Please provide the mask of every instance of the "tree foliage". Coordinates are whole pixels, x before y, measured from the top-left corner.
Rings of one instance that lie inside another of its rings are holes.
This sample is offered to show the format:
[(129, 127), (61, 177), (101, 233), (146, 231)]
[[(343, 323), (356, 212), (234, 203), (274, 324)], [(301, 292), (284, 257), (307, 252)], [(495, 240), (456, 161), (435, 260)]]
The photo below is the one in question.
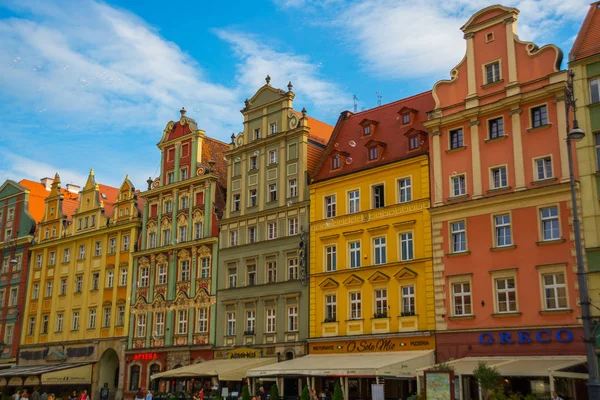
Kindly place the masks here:
[(499, 383), (501, 376), (496, 368), (488, 367), (486, 363), (480, 360), (477, 367), (473, 370), (473, 375), (482, 391), (482, 395), (484, 399), (488, 400), (488, 394), (499, 386)]
[(336, 381), (334, 389), (333, 400), (344, 400), (344, 396), (340, 385), (338, 381), (337, 383)]
[(279, 393), (278, 388), (276, 383), (272, 385), (270, 391), (270, 400), (279, 400)]
[(248, 385), (244, 385), (242, 389), (242, 400), (251, 400), (251, 398), (249, 390)]
[(310, 392), (308, 386), (304, 386), (304, 387), (301, 394), (300, 399), (301, 400), (310, 400)]

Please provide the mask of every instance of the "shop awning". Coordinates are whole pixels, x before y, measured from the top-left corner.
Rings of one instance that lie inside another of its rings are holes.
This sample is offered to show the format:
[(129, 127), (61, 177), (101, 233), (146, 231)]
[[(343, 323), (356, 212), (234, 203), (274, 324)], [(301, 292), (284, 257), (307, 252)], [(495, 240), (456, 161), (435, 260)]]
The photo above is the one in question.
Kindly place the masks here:
[(286, 376), (370, 376), (393, 377), (414, 377), (417, 369), (432, 364), (434, 360), (434, 351), (403, 351), (396, 352), (373, 354), (314, 354), (279, 363), (252, 369), (248, 371), (247, 377)]
[[(586, 356), (516, 356), (514, 357), (468, 357), (447, 362), (448, 365), (454, 367), (454, 371), (455, 375), (472, 375), (474, 370), (480, 361), (485, 362), (487, 366), (496, 368), (501, 375), (507, 377), (512, 376), (535, 377), (547, 377), (550, 375), (558, 377), (575, 377), (582, 378), (587, 377), (587, 374), (562, 371), (586, 363)], [(418, 369), (418, 374), (422, 376), (424, 371), (434, 366), (432, 365)]]
[(276, 363), (277, 358), (252, 358), (250, 359), (223, 359), (211, 360), (159, 373), (152, 375), (151, 379), (171, 378), (202, 377), (208, 377), (217, 376), (219, 380), (228, 381), (235, 381), (240, 380), (247, 376), (246, 374), (249, 369)]
[(21, 366), (3, 370), (0, 370), (0, 382), (7, 382), (7, 386), (20, 386), (24, 384), (31, 385), (46, 385), (91, 384), (92, 380), (92, 364), (88, 363), (75, 363), (67, 364), (63, 363), (61, 364), (47, 364), (27, 366)]

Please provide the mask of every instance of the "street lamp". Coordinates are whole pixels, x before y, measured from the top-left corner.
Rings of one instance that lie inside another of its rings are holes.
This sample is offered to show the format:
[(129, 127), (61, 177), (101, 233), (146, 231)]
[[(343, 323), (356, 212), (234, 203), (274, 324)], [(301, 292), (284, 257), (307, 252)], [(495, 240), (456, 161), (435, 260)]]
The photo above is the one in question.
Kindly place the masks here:
[[(580, 224), (577, 207), (575, 185), (573, 160), (571, 143), (579, 141), (585, 137), (585, 133), (579, 128), (576, 116), (576, 100), (574, 96), (573, 85), (574, 71), (569, 71), (564, 92), (565, 98), (566, 123), (568, 160), (570, 179), (570, 185), (572, 204), (574, 236), (575, 240), (578, 279), (581, 311), (581, 315), (584, 331), (584, 338), (588, 368), (588, 397), (591, 399), (600, 399), (600, 380), (598, 366), (598, 362), (595, 351), (595, 330), (592, 325), (590, 310), (590, 302), (588, 292), (587, 274), (584, 268), (583, 255), (581, 243)], [(573, 129), (570, 129), (569, 122), (569, 112), (572, 108), (573, 114)]]

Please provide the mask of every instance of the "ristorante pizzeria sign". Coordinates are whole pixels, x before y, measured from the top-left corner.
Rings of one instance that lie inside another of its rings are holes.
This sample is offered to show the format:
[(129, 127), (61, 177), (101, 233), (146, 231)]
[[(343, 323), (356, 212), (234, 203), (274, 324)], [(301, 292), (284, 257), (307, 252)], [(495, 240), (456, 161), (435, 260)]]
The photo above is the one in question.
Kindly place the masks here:
[(309, 354), (315, 354), (346, 353), (363, 353), (386, 352), (414, 350), (422, 350), (435, 349), (435, 342), (433, 337), (427, 336), (420, 336), (418, 337), (402, 337), (392, 338), (370, 339), (345, 341), (325, 342), (311, 343), (309, 346)]

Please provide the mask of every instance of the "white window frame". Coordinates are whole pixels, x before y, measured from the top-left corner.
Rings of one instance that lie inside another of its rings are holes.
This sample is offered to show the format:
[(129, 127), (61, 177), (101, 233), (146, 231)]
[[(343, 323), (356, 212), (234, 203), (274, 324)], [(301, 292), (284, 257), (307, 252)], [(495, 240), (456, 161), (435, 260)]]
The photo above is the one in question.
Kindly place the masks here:
[(337, 320), (337, 294), (333, 293), (329, 293), (331, 294), (325, 294), (325, 299), (324, 303), (325, 307), (325, 316), (326, 320), (338, 321)]
[(150, 274), (149, 273), (150, 268), (148, 267), (141, 267), (140, 270), (140, 287), (148, 287), (149, 285), (150, 280), (149, 277)]
[(270, 222), (266, 225), (268, 225), (268, 240), (278, 239), (277, 238), (277, 222)]
[(362, 319), (362, 296), (360, 291), (350, 291), (349, 294), (350, 320), (358, 320)]
[(288, 332), (297, 332), (298, 330), (298, 306), (296, 305), (292, 305), (287, 307), (288, 321), (288, 327), (287, 325)]
[(495, 247), (499, 248), (512, 246), (512, 236), (511, 215), (508, 213), (504, 214), (492, 215), (494, 225), (494, 229)]
[(188, 330), (188, 310), (186, 309), (184, 310), (178, 310), (177, 317), (178, 317), (177, 328), (177, 333), (178, 335), (182, 335), (187, 334)]
[(156, 313), (155, 314), (155, 322), (154, 326), (155, 328), (153, 334), (157, 336), (157, 337), (161, 337), (164, 335), (165, 329), (164, 331), (165, 321), (165, 313), (163, 312), (158, 312)]
[(229, 311), (226, 315), (227, 319), (226, 328), (226, 336), (235, 336), (236, 334), (236, 313), (234, 312)]
[(405, 177), (397, 180), (398, 196), (398, 202), (403, 203), (412, 201), (412, 186), (411, 177)]
[(415, 285), (405, 285), (401, 286), (400, 290), (401, 300), (401, 316), (411, 316), (416, 314), (416, 304)]
[(333, 195), (325, 196), (324, 200), (325, 202), (325, 218), (332, 218), (336, 217), (336, 196), (334, 193)]
[[(450, 230), (450, 239), (451, 253), (460, 253), (467, 252), (467, 239), (466, 220), (461, 220), (459, 221), (453, 221), (449, 222)], [(456, 240), (462, 238), (459, 242)]]
[(298, 219), (299, 218), (296, 217), (288, 219), (288, 235), (290, 236), (297, 235), (299, 232), (299, 226)]
[(387, 263), (387, 241), (385, 236), (382, 236), (373, 238), (373, 265), (383, 265)]
[[(452, 310), (452, 316), (469, 316), (473, 315), (473, 301), (471, 283), (470, 281), (465, 280), (461, 281), (451, 282)], [(458, 287), (461, 291), (457, 291)], [(461, 300), (458, 303), (457, 300)]]
[(361, 252), (361, 242), (362, 241), (358, 240), (348, 242), (349, 262), (349, 268), (360, 268), (362, 263), (361, 261), (362, 257)]
[(288, 180), (289, 192), (289, 196), (290, 198), (295, 197), (297, 197), (297, 179), (293, 178)]
[(507, 166), (498, 166), (490, 169), (490, 185), (492, 189), (499, 189), (508, 187), (508, 181)]
[(136, 317), (136, 333), (135, 337), (140, 338), (145, 338), (146, 334), (146, 314), (137, 314)]
[(451, 176), (451, 187), (452, 197), (456, 197), (463, 196), (467, 194), (466, 185), (466, 174), (459, 174), (455, 176)]
[(266, 308), (266, 332), (267, 334), (271, 334), (276, 332), (276, 309), (274, 308)]
[(360, 212), (360, 192), (359, 188), (354, 190), (347, 191), (348, 195), (348, 213), (351, 214)]
[(324, 262), (326, 272), (332, 272), (337, 270), (337, 244), (331, 244), (324, 247), (324, 252), (325, 264)]
[(553, 178), (553, 163), (552, 156), (545, 156), (534, 159), (535, 176), (535, 180), (538, 181), (548, 180)]
[(414, 260), (415, 256), (415, 252), (413, 236), (413, 231), (403, 232), (399, 233), (400, 241), (400, 261), (407, 261)]
[[(539, 209), (540, 227), (542, 241), (552, 241), (561, 239), (560, 218), (560, 212), (558, 206), (550, 206), (546, 207), (542, 207)], [(550, 210), (551, 214), (544, 216), (545, 210)], [(545, 229), (546, 224), (551, 224), (550, 229), (551, 230)], [(546, 236), (546, 232), (551, 232), (551, 236)], [(556, 211), (556, 214), (552, 213), (552, 209)], [(556, 224), (556, 227), (553, 225)]]
[(197, 323), (197, 333), (204, 333), (208, 332), (208, 308), (204, 307), (201, 307), (197, 309), (197, 316), (198, 314)]

